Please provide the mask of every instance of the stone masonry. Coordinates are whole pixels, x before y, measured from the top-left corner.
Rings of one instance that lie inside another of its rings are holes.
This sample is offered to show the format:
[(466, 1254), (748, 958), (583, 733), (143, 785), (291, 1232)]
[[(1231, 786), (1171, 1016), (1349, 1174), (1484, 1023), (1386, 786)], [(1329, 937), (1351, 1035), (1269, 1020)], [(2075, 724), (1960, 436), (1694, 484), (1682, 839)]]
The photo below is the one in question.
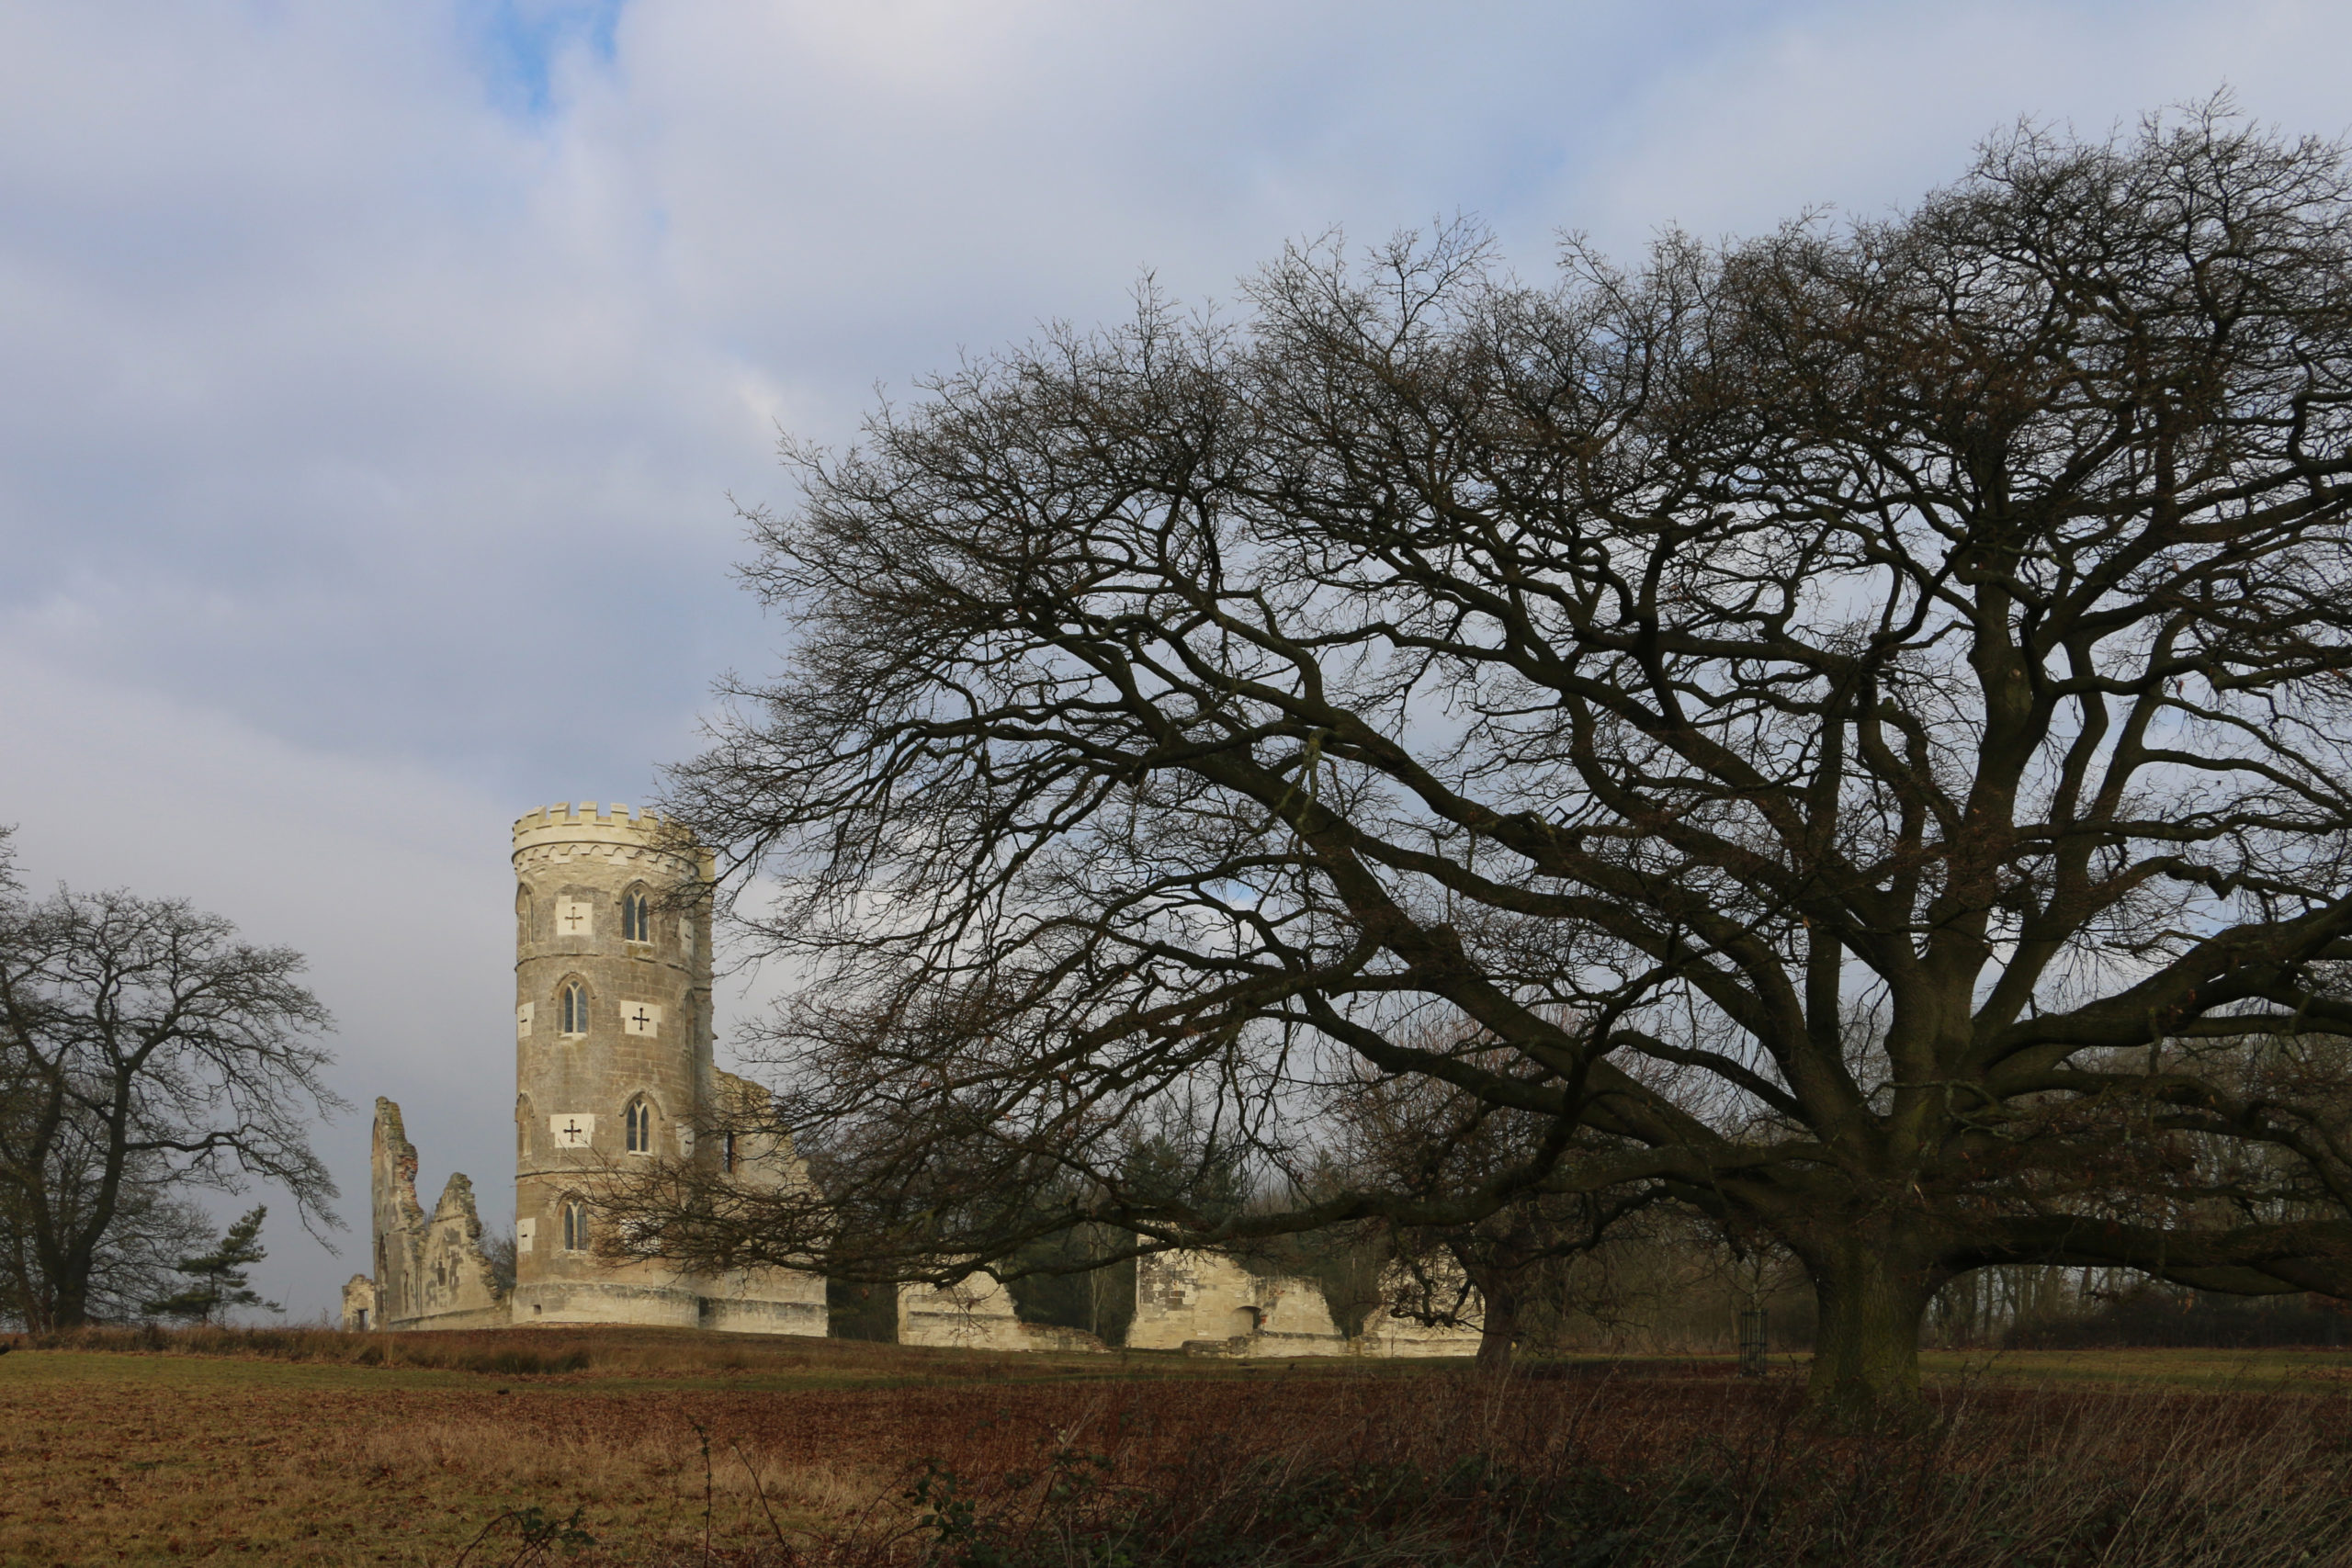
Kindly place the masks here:
[(512, 1294), (500, 1292), (482, 1256), (470, 1181), (454, 1175), (431, 1217), (424, 1214), (413, 1191), (418, 1158), (391, 1101), (379, 1100), (372, 1177), (377, 1267), (370, 1292), (345, 1288), (345, 1317), (389, 1328), (608, 1323), (822, 1336), (828, 1331), (825, 1289), (820, 1276), (766, 1267), (719, 1277), (687, 1276), (655, 1261), (609, 1265), (593, 1255), (594, 1180), (638, 1160), (695, 1161), (746, 1183), (807, 1183), (805, 1168), (786, 1144), (730, 1132), (758, 1089), (716, 1068), (712, 1055), (710, 919), (707, 854), (656, 815), (590, 805), (535, 810), (514, 823), (516, 947), (516, 1269)]
[[(431, 1215), (424, 1213), (416, 1196), (417, 1152), (406, 1137), (400, 1110), (391, 1100), (379, 1098), (371, 1137), (371, 1188), (375, 1273), (369, 1302), (374, 1326), (424, 1325), (455, 1328), (503, 1326), (508, 1320), (508, 1302), (481, 1248), (482, 1231), (469, 1179), (453, 1173)], [(355, 1308), (355, 1291), (347, 1285), (345, 1294), (346, 1319)]]
[(1142, 1258), (1136, 1263), (1136, 1305), (1125, 1343), (1132, 1348), (1230, 1348), (1234, 1353), (1289, 1357), (1342, 1355), (1351, 1348), (1334, 1322), (1320, 1286), (1304, 1278), (1255, 1275), (1223, 1255), (1199, 1251), (1181, 1251)]
[[(1349, 1339), (1337, 1326), (1321, 1287), (1309, 1278), (1254, 1275), (1228, 1257), (1202, 1251), (1179, 1251), (1141, 1258), (1137, 1263), (1136, 1312), (1125, 1343), (1131, 1348), (1182, 1349), (1193, 1353), (1277, 1358), (1354, 1355), (1383, 1357), (1474, 1356), (1481, 1336), (1475, 1326), (1432, 1327), (1396, 1313), (1387, 1303), (1401, 1295), (1402, 1276), (1394, 1272), (1383, 1283), (1384, 1304), (1374, 1310), (1356, 1337)], [(1476, 1315), (1476, 1292), (1471, 1292), (1470, 1316)]]
[(981, 1272), (948, 1287), (912, 1282), (899, 1286), (898, 1297), (898, 1341), (902, 1344), (959, 1348), (1018, 1351), (1103, 1352), (1107, 1348), (1094, 1336), (1076, 1328), (1020, 1321), (1004, 1285)]

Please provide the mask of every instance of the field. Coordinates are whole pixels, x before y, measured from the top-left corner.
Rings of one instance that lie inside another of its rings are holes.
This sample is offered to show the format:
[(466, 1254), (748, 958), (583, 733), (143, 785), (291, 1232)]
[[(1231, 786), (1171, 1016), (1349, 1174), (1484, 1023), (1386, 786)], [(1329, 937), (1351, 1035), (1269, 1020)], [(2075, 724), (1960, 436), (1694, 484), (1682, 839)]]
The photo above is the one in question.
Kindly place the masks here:
[(1037, 1563), (1538, 1563), (1555, 1568), (1699, 1563), (2352, 1564), (2352, 1353), (2184, 1351), (1930, 1357), (1931, 1414), (1894, 1431), (1823, 1430), (1802, 1416), (1793, 1365), (1758, 1384), (1708, 1359), (1535, 1364), (1498, 1382), (1458, 1365), (1203, 1361), (1170, 1356), (1049, 1359), (629, 1331), (366, 1337), (291, 1332), (96, 1335), (0, 1356), (0, 1563), (525, 1564)]

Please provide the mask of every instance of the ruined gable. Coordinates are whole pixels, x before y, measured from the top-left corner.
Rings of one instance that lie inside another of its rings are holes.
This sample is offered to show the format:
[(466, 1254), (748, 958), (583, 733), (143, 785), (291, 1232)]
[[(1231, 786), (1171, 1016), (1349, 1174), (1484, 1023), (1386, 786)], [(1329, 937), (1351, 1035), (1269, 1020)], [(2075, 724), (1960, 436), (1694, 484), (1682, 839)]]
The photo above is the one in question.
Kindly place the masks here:
[(371, 1200), (377, 1269), (373, 1281), (356, 1278), (344, 1290), (345, 1325), (389, 1328), (504, 1326), (510, 1320), (506, 1295), (481, 1247), (482, 1227), (469, 1178), (452, 1173), (432, 1213), (426, 1216), (415, 1196), (418, 1154), (406, 1136), (399, 1106), (379, 1097), (375, 1124)]

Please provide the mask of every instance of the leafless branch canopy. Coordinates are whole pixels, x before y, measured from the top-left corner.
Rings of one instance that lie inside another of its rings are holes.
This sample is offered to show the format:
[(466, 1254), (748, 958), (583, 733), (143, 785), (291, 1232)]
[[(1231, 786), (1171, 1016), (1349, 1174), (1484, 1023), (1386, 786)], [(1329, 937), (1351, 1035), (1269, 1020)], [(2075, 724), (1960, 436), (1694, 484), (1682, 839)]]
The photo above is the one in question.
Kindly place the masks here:
[[(1372, 1216), (1408, 1224), (1470, 1222), (1532, 1193), (1656, 1189), (1782, 1238), (1821, 1278), (1903, 1265), (1922, 1287), (1992, 1262), (2121, 1262), (2228, 1290), (2351, 1289), (2351, 999), (2337, 977), (2352, 949), (2352, 216), (2338, 148), (2278, 141), (2210, 106), (2104, 145), (2020, 130), (1905, 217), (1841, 228), (1815, 220), (1724, 247), (1670, 235), (1630, 273), (1568, 242), (1556, 286), (1522, 285), (1463, 226), (1351, 257), (1336, 239), (1295, 250), (1253, 280), (1238, 320), (1183, 313), (1147, 288), (1132, 322), (969, 363), (837, 456), (793, 447), (806, 499), (756, 523), (750, 582), (795, 628), (786, 673), (730, 687), (733, 716), (674, 780), (673, 807), (782, 890), (755, 930), (812, 977), (766, 1040), (836, 1217), (738, 1226), (730, 1246), (867, 1262), (997, 1255), (1044, 1227), (1103, 1221), (1162, 1246)], [(1368, 1077), (1421, 1077), (1529, 1130), (1520, 1157), (1469, 1182), (1375, 1182), (1329, 1158), (1322, 1112)], [(1129, 1173), (1173, 1104), (1201, 1160), (1248, 1163), (1260, 1201), (1215, 1208)]]

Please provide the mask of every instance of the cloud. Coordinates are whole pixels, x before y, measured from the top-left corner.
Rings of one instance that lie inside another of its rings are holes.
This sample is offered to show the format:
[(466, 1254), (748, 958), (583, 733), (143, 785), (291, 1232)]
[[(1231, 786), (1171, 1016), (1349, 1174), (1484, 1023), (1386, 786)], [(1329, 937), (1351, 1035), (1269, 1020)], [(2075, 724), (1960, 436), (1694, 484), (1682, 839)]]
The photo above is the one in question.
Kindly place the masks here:
[(2352, 20), (2339, 10), (2293, 3), (2176, 4), (2063, 6), (2003, 3), (1930, 7), (1843, 5), (1782, 16), (1649, 81), (1604, 155), (1562, 174), (1545, 201), (1627, 250), (1669, 221), (1703, 234), (1759, 231), (1809, 207), (1832, 204), (1853, 217), (1879, 217), (1962, 175), (1976, 143), (2023, 120), (2064, 124), (2090, 138), (2134, 126), (2143, 114), (2198, 100), (2227, 86), (2246, 112), (2295, 131), (2341, 136), (2352, 118), (2332, 63), (2352, 39)]

